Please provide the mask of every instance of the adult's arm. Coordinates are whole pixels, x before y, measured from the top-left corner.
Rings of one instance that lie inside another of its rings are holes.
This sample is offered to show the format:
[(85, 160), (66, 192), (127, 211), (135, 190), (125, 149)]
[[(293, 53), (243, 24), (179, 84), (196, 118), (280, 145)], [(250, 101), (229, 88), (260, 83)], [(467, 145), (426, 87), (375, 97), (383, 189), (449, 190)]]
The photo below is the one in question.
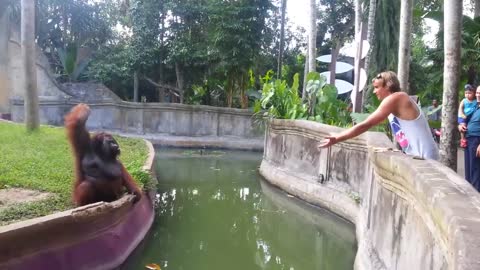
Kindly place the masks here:
[(367, 131), (372, 127), (378, 124), (387, 119), (388, 115), (396, 111), (402, 97), (401, 95), (393, 94), (383, 100), (380, 105), (368, 118), (361, 122), (351, 128), (344, 131), (335, 136), (328, 136), (317, 146), (320, 148), (328, 147), (339, 142), (341, 142), (357, 136)]
[(464, 113), (464, 100), (462, 100), (459, 105), (458, 114), (459, 117), (466, 118), (465, 114)]

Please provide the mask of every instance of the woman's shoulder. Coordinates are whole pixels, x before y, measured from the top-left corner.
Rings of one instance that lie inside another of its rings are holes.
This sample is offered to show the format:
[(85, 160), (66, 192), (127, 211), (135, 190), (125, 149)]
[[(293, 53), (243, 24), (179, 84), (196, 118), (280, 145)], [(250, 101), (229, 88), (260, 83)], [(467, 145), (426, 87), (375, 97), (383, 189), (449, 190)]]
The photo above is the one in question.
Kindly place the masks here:
[(397, 101), (395, 102), (402, 101), (400, 102), (414, 101), (412, 102), (416, 103), (416, 100), (415, 100), (410, 96), (406, 93), (404, 92), (399, 91), (401, 92), (396, 92), (391, 94), (389, 97), (391, 99)]

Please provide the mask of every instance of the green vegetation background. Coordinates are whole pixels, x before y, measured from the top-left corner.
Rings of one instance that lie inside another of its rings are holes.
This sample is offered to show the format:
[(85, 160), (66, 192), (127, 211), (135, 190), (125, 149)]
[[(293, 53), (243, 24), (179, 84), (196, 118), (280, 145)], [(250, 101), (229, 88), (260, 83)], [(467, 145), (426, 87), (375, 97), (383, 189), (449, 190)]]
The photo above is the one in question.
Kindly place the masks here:
[[(18, 204), (0, 211), (0, 226), (16, 220), (22, 220), (42, 216), (74, 207), (71, 198), (72, 186), (74, 178), (72, 154), (66, 136), (64, 128), (46, 126), (42, 126), (38, 132), (26, 133), (24, 125), (5, 122), (0, 122), (0, 189), (12, 187), (18, 187), (48, 192), (54, 194), (47, 199), (39, 202)], [(148, 150), (143, 140), (139, 139), (124, 138), (115, 136), (121, 148), (120, 159), (135, 179), (143, 185), (147, 179), (141, 169), (148, 155)]]

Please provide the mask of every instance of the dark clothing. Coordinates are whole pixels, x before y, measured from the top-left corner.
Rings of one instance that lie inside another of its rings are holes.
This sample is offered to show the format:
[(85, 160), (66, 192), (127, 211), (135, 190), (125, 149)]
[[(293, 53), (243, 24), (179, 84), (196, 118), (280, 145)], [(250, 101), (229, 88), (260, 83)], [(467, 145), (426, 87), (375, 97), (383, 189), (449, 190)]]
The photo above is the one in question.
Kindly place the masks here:
[(468, 120), (466, 136), (467, 138), (470, 137), (480, 137), (480, 110), (477, 108), (472, 114), (470, 117), (470, 119)]
[[(480, 136), (476, 136), (474, 137), (467, 137), (467, 146), (464, 153), (465, 165), (465, 177), (468, 182), (478, 191), (480, 191), (480, 158), (476, 156), (476, 152), (477, 148), (480, 144)], [(470, 124), (469, 127), (470, 129)]]
[(464, 157), (465, 161), (465, 178), (476, 190), (480, 192), (480, 157), (476, 157), (476, 151), (480, 144), (480, 111), (477, 106), (470, 119), (468, 122), (467, 127), (466, 137), (467, 141), (467, 146), (465, 149)]

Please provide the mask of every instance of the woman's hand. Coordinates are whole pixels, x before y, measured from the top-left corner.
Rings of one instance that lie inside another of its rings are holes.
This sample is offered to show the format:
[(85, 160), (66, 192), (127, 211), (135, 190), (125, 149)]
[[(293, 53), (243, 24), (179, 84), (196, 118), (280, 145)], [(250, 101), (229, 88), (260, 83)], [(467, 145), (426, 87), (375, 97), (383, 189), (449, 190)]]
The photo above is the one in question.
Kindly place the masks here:
[(337, 138), (333, 136), (327, 136), (320, 144), (319, 143), (317, 147), (320, 151), (321, 148), (325, 148), (330, 146), (338, 142)]
[(458, 130), (463, 133), (467, 131), (467, 128), (465, 124), (461, 124), (459, 125), (458, 126)]
[(480, 145), (479, 145), (476, 150), (476, 157), (480, 157)]

